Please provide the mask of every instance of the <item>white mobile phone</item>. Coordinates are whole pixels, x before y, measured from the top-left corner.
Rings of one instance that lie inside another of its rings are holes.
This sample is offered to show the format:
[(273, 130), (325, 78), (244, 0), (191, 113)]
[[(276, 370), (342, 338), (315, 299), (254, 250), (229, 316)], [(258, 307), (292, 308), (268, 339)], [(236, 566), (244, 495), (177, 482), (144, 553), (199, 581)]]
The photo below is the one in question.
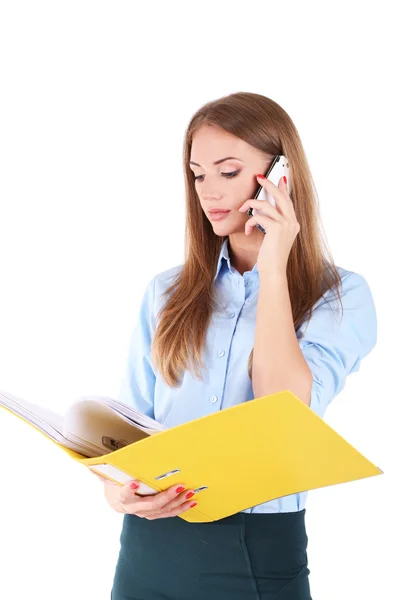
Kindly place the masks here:
[[(289, 162), (284, 155), (276, 155), (269, 168), (264, 176), (277, 186), (281, 177), (285, 175), (287, 179), (288, 194), (291, 194), (291, 182)], [(276, 207), (276, 202), (272, 195), (261, 185), (259, 185), (253, 199), (266, 200), (270, 202), (272, 206)], [(259, 209), (251, 208), (247, 212), (249, 217), (255, 216), (258, 214), (262, 214)], [(260, 225), (256, 223), (256, 227), (260, 229), (265, 234), (266, 232), (264, 228)]]

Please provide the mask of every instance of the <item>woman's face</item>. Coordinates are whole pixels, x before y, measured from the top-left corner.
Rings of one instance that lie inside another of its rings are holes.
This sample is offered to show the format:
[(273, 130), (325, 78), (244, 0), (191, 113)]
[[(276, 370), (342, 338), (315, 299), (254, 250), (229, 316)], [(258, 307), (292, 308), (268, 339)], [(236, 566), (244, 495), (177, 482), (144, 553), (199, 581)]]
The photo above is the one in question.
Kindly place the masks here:
[[(244, 233), (245, 224), (249, 218), (246, 212), (242, 213), (238, 212), (238, 208), (249, 198), (253, 198), (258, 185), (256, 178), (258, 173), (264, 174), (274, 158), (271, 154), (267, 159), (264, 154), (237, 137), (215, 126), (203, 126), (193, 135), (190, 163), (195, 178), (195, 187), (203, 210), (213, 227), (215, 234), (219, 236), (225, 236), (235, 233)], [(230, 211), (222, 220), (213, 220), (209, 210), (217, 209)], [(225, 157), (235, 157), (221, 162)]]

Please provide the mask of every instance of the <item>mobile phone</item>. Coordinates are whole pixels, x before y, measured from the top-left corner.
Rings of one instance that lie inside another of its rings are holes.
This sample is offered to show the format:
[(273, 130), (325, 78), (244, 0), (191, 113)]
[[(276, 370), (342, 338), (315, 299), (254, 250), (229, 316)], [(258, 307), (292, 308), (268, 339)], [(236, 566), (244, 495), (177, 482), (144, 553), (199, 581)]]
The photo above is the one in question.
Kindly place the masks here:
[[(277, 186), (281, 177), (285, 175), (287, 179), (288, 194), (291, 194), (291, 182), (289, 162), (284, 155), (276, 155), (273, 160), (272, 163), (264, 175), (268, 179)], [(254, 199), (269, 201), (272, 206), (276, 207), (276, 202), (272, 195), (261, 185), (259, 185), (254, 196)], [(247, 212), (249, 217), (255, 216), (258, 214), (262, 214), (259, 209), (251, 208)], [(265, 229), (259, 224), (255, 226), (265, 234), (266, 233)]]

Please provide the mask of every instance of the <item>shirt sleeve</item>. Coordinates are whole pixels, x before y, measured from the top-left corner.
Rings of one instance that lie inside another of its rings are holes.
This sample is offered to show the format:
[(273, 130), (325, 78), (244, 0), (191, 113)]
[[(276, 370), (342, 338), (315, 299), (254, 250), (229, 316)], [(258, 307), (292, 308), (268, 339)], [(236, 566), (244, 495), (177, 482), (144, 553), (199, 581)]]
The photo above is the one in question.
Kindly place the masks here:
[(312, 373), (313, 379), (310, 408), (322, 418), (329, 404), (338, 393), (343, 389), (347, 375), (359, 370), (361, 361), (375, 346), (377, 339), (377, 320), (375, 307), (371, 291), (365, 279), (357, 273), (350, 272), (342, 278), (341, 296), (343, 307), (343, 318), (341, 311), (341, 307), (334, 292), (330, 290), (316, 303), (310, 320), (301, 325), (297, 331), (300, 347)]
[(130, 406), (144, 414), (154, 419), (154, 393), (156, 377), (151, 360), (150, 351), (151, 343), (154, 327), (154, 319), (153, 315), (156, 275), (147, 285), (142, 298), (138, 315), (130, 339), (128, 355), (120, 389), (118, 396), (118, 400)]

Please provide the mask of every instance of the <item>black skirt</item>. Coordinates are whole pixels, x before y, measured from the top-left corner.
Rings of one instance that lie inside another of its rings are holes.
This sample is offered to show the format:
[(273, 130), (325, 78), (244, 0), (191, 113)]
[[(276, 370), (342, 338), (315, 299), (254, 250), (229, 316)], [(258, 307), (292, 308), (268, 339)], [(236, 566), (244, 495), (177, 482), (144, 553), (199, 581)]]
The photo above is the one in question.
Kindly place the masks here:
[(305, 526), (305, 509), (299, 512), (279, 513), (250, 513), (240, 512), (226, 518), (209, 523), (189, 523), (177, 516), (152, 520), (125, 513), (120, 541), (121, 545), (115, 572), (111, 596), (113, 600), (311, 600), (307, 554), (308, 539)]

